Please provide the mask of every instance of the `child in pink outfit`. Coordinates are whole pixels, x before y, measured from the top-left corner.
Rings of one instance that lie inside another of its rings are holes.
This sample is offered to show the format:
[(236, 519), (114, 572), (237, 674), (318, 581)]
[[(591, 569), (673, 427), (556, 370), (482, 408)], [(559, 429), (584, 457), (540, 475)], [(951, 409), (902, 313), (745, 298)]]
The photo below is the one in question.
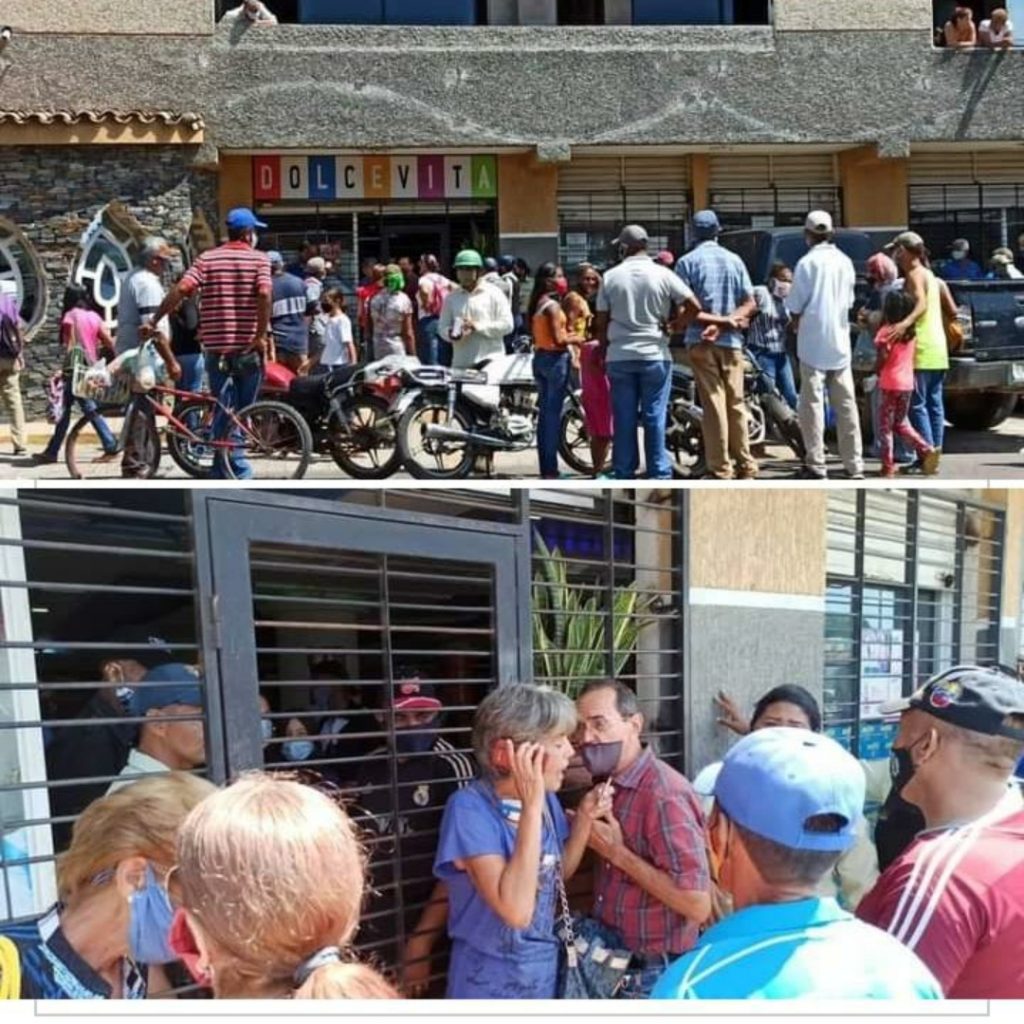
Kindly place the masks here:
[(892, 326), (905, 319), (913, 310), (913, 302), (903, 290), (893, 290), (886, 296), (883, 307), (882, 325), (874, 338), (878, 353), (877, 366), (881, 396), (879, 408), (879, 438), (883, 478), (896, 476), (893, 451), (893, 433), (899, 436), (918, 453), (925, 475), (934, 475), (938, 470), (939, 452), (927, 443), (911, 425), (908, 416), (914, 384), (915, 341), (913, 335), (898, 341), (892, 338)]

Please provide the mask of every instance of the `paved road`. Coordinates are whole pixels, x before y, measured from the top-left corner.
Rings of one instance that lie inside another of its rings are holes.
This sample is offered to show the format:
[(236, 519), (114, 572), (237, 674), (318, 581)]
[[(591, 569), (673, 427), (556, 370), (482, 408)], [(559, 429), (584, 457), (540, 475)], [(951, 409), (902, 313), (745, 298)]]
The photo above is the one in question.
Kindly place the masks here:
[[(939, 477), (951, 480), (1024, 479), (1024, 415), (1011, 418), (995, 430), (980, 432), (951, 430), (947, 432), (946, 446)], [(70, 479), (62, 462), (51, 466), (35, 466), (27, 459), (4, 454), (0, 458), (0, 479), (32, 480), (37, 479), (60, 481)], [(495, 461), (495, 476), (499, 479), (537, 479), (536, 456), (532, 451), (515, 455), (499, 455)], [(769, 444), (762, 462), (762, 479), (789, 479), (799, 467), (788, 448)], [(328, 481), (346, 479), (329, 458), (319, 458), (311, 466), (306, 478)], [(164, 453), (159, 476), (164, 479), (188, 479)], [(32, 450), (42, 450), (49, 429), (41, 425), (32, 429), (30, 444)], [(102, 478), (113, 480), (120, 479), (119, 465), (115, 462), (103, 471)], [(866, 470), (869, 478), (880, 473), (877, 459), (868, 459)], [(830, 467), (833, 477), (842, 478), (842, 467), (833, 459)], [(409, 480), (405, 472), (394, 475), (390, 480)]]

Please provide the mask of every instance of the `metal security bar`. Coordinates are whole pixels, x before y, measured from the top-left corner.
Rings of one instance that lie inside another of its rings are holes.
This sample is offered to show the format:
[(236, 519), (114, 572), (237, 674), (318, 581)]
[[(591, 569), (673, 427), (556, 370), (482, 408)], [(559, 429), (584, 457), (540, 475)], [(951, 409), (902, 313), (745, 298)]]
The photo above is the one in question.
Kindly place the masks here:
[(691, 207), (690, 192), (682, 189), (648, 190), (622, 187), (600, 191), (559, 191), (558, 199), (560, 229), (559, 246), (559, 259), (569, 274), (580, 262), (590, 262), (602, 269), (618, 258), (611, 245), (627, 223), (639, 223), (645, 227), (651, 240), (651, 251), (668, 250), (678, 257), (684, 250), (684, 229)]
[(1005, 245), (1015, 250), (1018, 236), (1024, 231), (1024, 184), (955, 184), (913, 185), (909, 187), (909, 226), (925, 239), (933, 259), (940, 260), (946, 258), (954, 238), (966, 238), (970, 244), (972, 257), (985, 268), (985, 262), (994, 249)]
[(712, 190), (709, 197), (711, 207), (716, 211), (725, 230), (754, 228), (802, 226), (809, 210), (824, 210), (831, 213), (837, 225), (843, 223), (842, 189), (835, 187), (823, 186), (802, 188), (769, 186), (762, 188), (717, 188)]
[(887, 699), (908, 693), (936, 673), (960, 663), (993, 664), (999, 662), (999, 632), (1005, 513), (979, 502), (919, 491), (901, 492), (833, 492), (829, 497), (828, 552), (828, 583), (826, 601), (825, 721), (827, 730), (864, 760), (887, 758), (895, 727), (878, 714), (878, 706)]

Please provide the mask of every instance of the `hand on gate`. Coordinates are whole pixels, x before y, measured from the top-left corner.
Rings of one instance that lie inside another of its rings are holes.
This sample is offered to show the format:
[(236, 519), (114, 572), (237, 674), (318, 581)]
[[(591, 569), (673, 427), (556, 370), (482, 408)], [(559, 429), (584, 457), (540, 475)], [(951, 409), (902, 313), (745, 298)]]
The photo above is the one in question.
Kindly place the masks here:
[(739, 735), (746, 735), (750, 730), (748, 721), (735, 702), (725, 691), (721, 690), (712, 700), (720, 714), (717, 720), (718, 724), (722, 725)]

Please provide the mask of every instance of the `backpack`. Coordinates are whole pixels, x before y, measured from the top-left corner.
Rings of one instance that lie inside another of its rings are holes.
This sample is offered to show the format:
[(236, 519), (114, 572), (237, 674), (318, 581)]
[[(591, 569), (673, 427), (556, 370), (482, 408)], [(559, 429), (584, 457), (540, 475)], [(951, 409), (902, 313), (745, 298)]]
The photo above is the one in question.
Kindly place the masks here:
[(14, 942), (6, 936), (0, 935), (0, 1001), (11, 1000), (17, 1000), (21, 998), (21, 972), (20, 957), (18, 949)]
[(22, 345), (17, 323), (8, 314), (4, 313), (0, 315), (0, 359), (18, 360), (22, 353)]

